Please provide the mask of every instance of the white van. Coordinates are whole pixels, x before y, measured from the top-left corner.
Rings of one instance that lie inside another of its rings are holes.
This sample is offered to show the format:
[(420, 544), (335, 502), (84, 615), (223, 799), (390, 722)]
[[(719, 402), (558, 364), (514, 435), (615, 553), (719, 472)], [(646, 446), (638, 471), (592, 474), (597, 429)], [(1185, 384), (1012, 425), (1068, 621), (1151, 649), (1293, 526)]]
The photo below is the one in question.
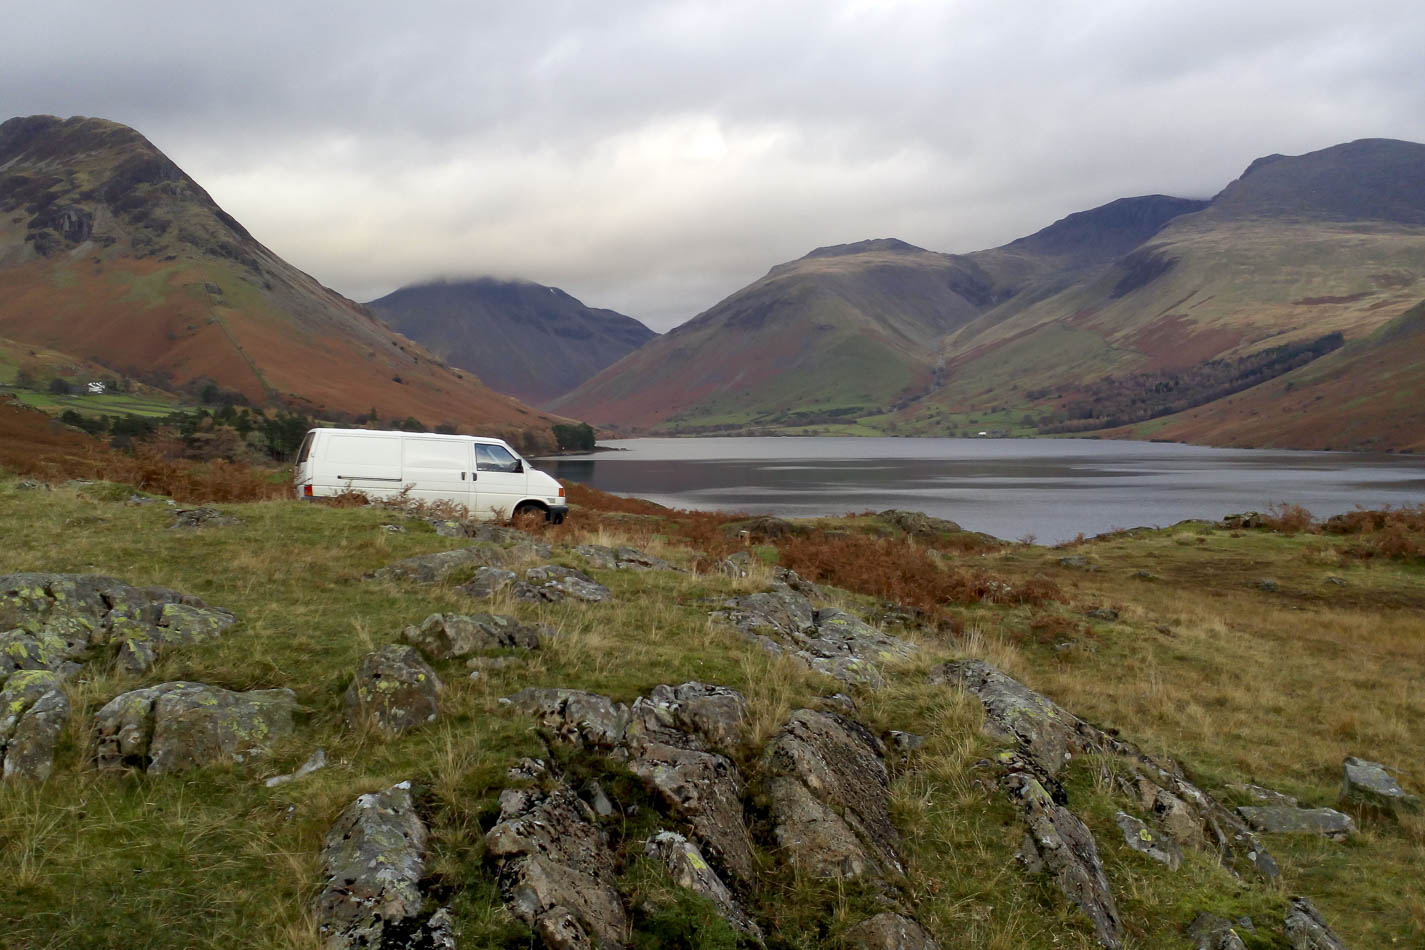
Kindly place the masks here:
[(564, 488), (552, 477), (533, 468), (506, 443), (498, 439), (466, 436), (356, 429), (316, 428), (308, 432), (298, 453), (294, 477), (297, 497), (314, 498), (355, 490), (375, 499), (403, 496), (420, 501), (445, 501), (466, 507), (474, 518), (491, 519), (538, 511), (554, 523), (562, 522), (568, 510)]

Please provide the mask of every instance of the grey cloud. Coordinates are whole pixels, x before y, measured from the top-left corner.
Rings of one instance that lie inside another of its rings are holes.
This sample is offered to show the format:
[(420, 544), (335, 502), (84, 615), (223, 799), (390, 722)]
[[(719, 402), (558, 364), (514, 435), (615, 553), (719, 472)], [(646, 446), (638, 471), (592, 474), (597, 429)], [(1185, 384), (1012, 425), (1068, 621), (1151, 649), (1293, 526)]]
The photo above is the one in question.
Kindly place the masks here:
[(9, 31), (36, 41), (10, 45), (0, 67), (0, 113), (96, 114), (129, 123), (148, 135), (274, 250), (351, 296), (364, 300), (424, 276), (495, 273), (557, 284), (591, 304), (622, 309), (662, 329), (690, 317), (777, 263), (823, 244), (892, 235), (939, 250), (966, 251), (1007, 241), (1069, 213), (1125, 195), (1158, 192), (1208, 197), (1262, 153), (1304, 151), (1367, 135), (1425, 140), (1425, 9), (1386, 0), (1319, 2), (873, 2), (424, 3), (405, 9), (372, 3), (202, 5), (137, 0), (125, 5), (65, 2), (7, 12)]

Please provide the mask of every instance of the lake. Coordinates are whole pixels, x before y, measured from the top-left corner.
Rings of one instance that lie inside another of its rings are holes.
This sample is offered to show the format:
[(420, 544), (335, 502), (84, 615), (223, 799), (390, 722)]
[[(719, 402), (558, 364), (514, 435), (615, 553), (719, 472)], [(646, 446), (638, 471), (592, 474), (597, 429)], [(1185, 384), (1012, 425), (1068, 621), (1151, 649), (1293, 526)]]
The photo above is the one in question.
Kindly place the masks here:
[(1042, 544), (1123, 528), (1169, 524), (1188, 519), (1219, 519), (1229, 513), (1265, 509), (1273, 503), (1301, 503), (1320, 518), (1355, 508), (1425, 503), (1425, 456), (1210, 448), (1191, 445), (1104, 440), (1011, 439), (789, 438), (650, 438), (600, 442), (612, 451), (540, 460), (539, 466), (557, 477), (674, 507), (807, 517), (892, 508), (920, 510), (1008, 540), (1033, 536)]

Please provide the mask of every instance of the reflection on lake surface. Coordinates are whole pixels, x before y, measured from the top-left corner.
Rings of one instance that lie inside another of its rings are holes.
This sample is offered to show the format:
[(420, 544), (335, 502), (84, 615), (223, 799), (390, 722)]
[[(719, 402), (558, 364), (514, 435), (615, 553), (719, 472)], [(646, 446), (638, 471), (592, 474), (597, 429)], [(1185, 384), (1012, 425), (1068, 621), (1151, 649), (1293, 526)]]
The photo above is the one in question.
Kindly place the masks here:
[(619, 439), (599, 444), (621, 450), (539, 461), (539, 466), (555, 476), (676, 507), (769, 513), (799, 517), (893, 508), (920, 510), (1009, 540), (1034, 535), (1043, 544), (1139, 525), (1168, 525), (1190, 518), (1213, 519), (1282, 502), (1302, 504), (1321, 518), (1354, 508), (1425, 503), (1425, 456), (1226, 449), (1175, 444), (1095, 440), (828, 438)]

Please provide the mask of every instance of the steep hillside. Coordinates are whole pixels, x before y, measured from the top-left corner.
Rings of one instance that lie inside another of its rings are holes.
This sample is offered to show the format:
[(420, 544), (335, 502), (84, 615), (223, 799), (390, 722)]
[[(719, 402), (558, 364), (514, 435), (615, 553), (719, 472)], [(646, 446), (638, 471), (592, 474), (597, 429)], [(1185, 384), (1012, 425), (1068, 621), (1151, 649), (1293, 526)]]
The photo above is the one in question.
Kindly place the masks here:
[[(912, 432), (935, 432), (973, 410), (1029, 414), (1053, 429), (1083, 431), (1150, 419), (1168, 406), (1168, 401), (1140, 398), (1136, 418), (1121, 418), (1123, 399), (1099, 400), (1107, 379), (1132, 390), (1155, 374), (1186, 372), (1208, 363), (1242, 361), (1271, 348), (1303, 346), (1338, 332), (1356, 354), (1374, 349), (1370, 336), (1417, 302), (1425, 272), (1425, 186), (1425, 146), (1371, 139), (1297, 157), (1259, 159), (1204, 210), (1177, 218), (1133, 252), (1057, 293), (1032, 300), (1030, 293), (988, 312), (946, 340), (947, 385), (900, 420)], [(1197, 440), (1257, 445), (1403, 448), (1425, 437), (1425, 430), (1382, 418), (1367, 436), (1358, 419), (1337, 415), (1341, 401), (1321, 398), (1303, 427), (1292, 423), (1301, 401), (1276, 399), (1285, 389), (1264, 387), (1253, 400), (1256, 423), (1230, 422), (1238, 414), (1226, 411), (1219, 426), (1164, 429)], [(1382, 412), (1400, 393), (1395, 384), (1367, 371), (1342, 384)], [(1394, 346), (1425, 357), (1411, 340)], [(1162, 379), (1161, 386), (1176, 389), (1175, 379)]]
[(175, 390), (207, 378), (258, 403), (285, 403), (319, 411), (364, 412), (375, 407), (382, 416), (418, 418), (427, 424), (546, 428), (551, 419), (491, 390), (392, 331), (365, 310), (296, 269), (259, 243), (194, 181), (135, 130), (101, 119), (34, 116), (0, 123), (0, 336), (66, 353)]
[(636, 320), (610, 310), (590, 308), (561, 290), (531, 282), (486, 279), (443, 281), (407, 286), (366, 305), (399, 332), (420, 343), (449, 364), (475, 373), (486, 385), (531, 403), (543, 404), (568, 391), (658, 335)]
[(896, 240), (885, 239), (817, 249), (799, 260), (776, 266), (764, 277), (620, 361), (550, 406), (595, 422), (688, 429), (706, 426), (783, 424), (790, 421), (859, 416), (915, 395), (932, 383), (939, 358), (938, 339), (1014, 291), (969, 259), (927, 251)]

